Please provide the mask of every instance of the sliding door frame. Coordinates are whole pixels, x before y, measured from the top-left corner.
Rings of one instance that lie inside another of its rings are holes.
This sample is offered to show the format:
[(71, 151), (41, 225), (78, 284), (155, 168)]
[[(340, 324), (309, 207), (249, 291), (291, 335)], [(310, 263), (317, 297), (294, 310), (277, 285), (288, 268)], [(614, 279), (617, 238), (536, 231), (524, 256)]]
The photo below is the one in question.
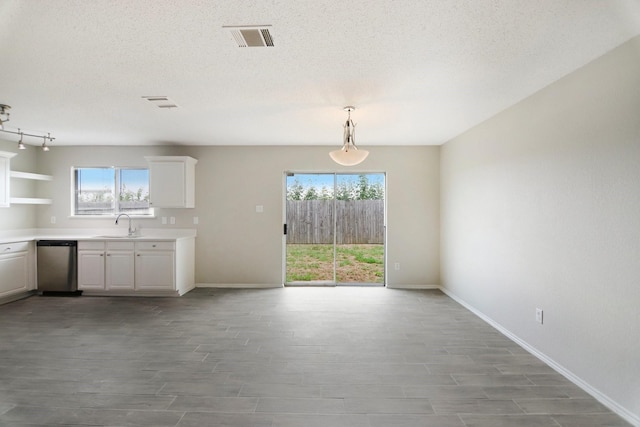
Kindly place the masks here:
[(371, 283), (371, 285), (387, 286), (388, 263), (387, 244), (387, 204), (388, 194), (387, 173), (384, 171), (344, 171), (340, 172), (332, 171), (299, 171), (289, 170), (283, 172), (282, 179), (282, 187), (283, 191), (282, 202), (282, 274), (282, 280), (283, 286), (287, 286), (287, 236), (285, 231), (287, 226), (287, 177), (293, 175), (333, 175), (333, 205), (334, 217), (332, 226), (333, 230), (333, 282), (317, 283), (316, 286), (356, 286), (358, 283), (341, 282), (337, 282), (337, 217), (335, 213), (337, 209), (337, 198), (335, 195), (338, 182), (338, 175), (383, 175), (383, 187), (384, 191), (383, 208), (383, 281), (381, 284), (377, 283)]

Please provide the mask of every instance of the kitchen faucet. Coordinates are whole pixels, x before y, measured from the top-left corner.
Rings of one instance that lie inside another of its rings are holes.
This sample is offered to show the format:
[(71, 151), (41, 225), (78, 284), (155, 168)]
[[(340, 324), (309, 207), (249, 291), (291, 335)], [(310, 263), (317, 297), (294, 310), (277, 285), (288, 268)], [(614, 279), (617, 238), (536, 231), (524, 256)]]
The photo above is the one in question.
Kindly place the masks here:
[(116, 217), (115, 224), (118, 225), (119, 218), (122, 216), (126, 216), (128, 219), (128, 236), (130, 236), (130, 237), (134, 235), (136, 231), (136, 229), (133, 229), (132, 226), (131, 218), (128, 214), (124, 213), (121, 213)]

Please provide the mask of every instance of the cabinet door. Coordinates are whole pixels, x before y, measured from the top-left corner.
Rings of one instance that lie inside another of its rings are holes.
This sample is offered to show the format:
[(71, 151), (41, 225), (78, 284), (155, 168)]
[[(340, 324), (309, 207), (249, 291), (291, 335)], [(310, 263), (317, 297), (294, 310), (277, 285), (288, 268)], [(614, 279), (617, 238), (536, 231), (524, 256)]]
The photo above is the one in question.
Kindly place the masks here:
[(106, 289), (111, 290), (134, 290), (134, 251), (108, 251), (106, 255)]
[(28, 288), (28, 276), (27, 252), (18, 252), (5, 255), (0, 255), (0, 297), (27, 290)]
[(150, 175), (150, 206), (155, 207), (186, 207), (185, 192), (185, 163), (177, 161), (159, 161), (149, 163)]
[(175, 290), (175, 251), (139, 251), (136, 253), (135, 270), (135, 286), (136, 290)]
[(105, 260), (104, 251), (95, 251), (89, 250), (87, 251), (78, 251), (78, 288), (81, 290), (105, 290)]

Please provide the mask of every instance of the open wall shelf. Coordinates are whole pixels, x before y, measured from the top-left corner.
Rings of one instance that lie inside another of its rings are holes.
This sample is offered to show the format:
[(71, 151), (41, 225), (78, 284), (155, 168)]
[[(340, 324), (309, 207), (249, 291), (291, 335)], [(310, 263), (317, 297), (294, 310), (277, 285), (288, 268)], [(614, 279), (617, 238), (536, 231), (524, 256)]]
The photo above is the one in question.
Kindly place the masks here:
[(38, 198), (10, 198), (10, 203), (13, 204), (52, 204), (52, 199)]
[(10, 173), (10, 177), (13, 178), (28, 179), (32, 180), (51, 181), (53, 180), (53, 177), (49, 175), (40, 174), (24, 172), (14, 171), (12, 170)]
[[(11, 170), (9, 174), (10, 178), (18, 179), (22, 179), (42, 181), (52, 181), (53, 177), (50, 175), (39, 174), (35, 173), (23, 172)], [(9, 200), (10, 204), (52, 204), (52, 199), (44, 198), (40, 198), (10, 197)]]

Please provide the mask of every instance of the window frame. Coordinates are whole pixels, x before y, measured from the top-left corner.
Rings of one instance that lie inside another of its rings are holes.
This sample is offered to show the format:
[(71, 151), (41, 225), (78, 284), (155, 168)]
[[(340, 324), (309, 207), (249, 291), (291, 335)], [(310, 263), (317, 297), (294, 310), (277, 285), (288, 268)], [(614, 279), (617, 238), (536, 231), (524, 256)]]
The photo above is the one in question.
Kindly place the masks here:
[[(72, 166), (70, 170), (70, 219), (96, 219), (115, 218), (121, 213), (120, 210), (120, 191), (121, 177), (120, 171), (125, 170), (147, 170), (149, 173), (149, 168), (147, 164), (146, 166)], [(83, 215), (77, 213), (77, 194), (78, 192), (76, 180), (76, 171), (84, 169), (111, 169), (114, 173), (114, 208), (112, 213)], [(136, 213), (126, 214), (133, 218), (155, 218), (155, 212), (153, 207), (149, 206), (147, 214)]]

